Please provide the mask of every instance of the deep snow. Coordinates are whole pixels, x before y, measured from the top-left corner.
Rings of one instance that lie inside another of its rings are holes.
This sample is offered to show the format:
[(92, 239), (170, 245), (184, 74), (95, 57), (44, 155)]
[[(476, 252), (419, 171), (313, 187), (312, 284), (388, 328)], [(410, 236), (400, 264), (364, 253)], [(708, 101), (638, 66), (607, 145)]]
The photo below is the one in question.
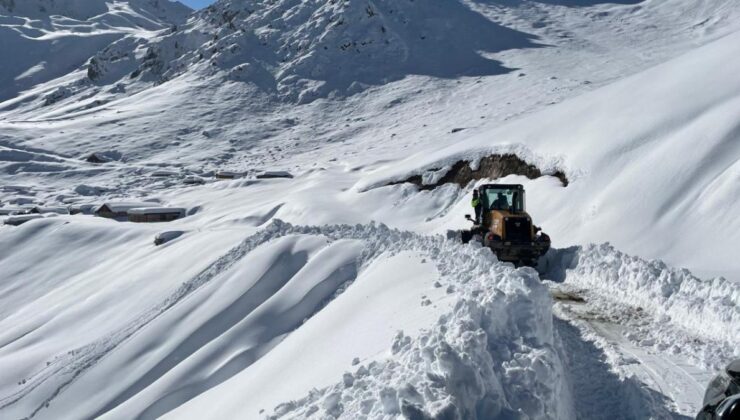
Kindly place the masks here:
[[(51, 2), (36, 0), (10, 12), (4, 0), (0, 2), (1, 55), (20, 58), (4, 68), (0, 104), (0, 222), (33, 205), (90, 207), (109, 201), (138, 201), (187, 209), (186, 218), (165, 224), (134, 224), (81, 215), (47, 214), (18, 226), (0, 226), (0, 417), (21, 418), (151, 418), (378, 417), (442, 415), (548, 418), (656, 418), (694, 416), (710, 374), (738, 353), (738, 215), (739, 8), (735, 1), (513, 2), (442, 1), (429, 6), (408, 2), (223, 1), (192, 15), (167, 2)], [(385, 185), (417, 173), (434, 180), (458, 159), (475, 160), (489, 153), (515, 153), (547, 174), (562, 169), (571, 181), (567, 188), (550, 175), (532, 180), (512, 175), (499, 181), (525, 184), (529, 211), (560, 248), (548, 257), (542, 284), (534, 271), (500, 264), (488, 251), (445, 239), (446, 230), (464, 227), (472, 185), (421, 191), (411, 184)], [(264, 171), (288, 171), (294, 178), (256, 179)], [(238, 179), (218, 181), (213, 175), (228, 172)], [(48, 3), (60, 8), (51, 12), (31, 7)]]
[[(296, 227), (276, 221), (238, 244), (182, 284), (160, 285), (158, 292), (147, 286), (146, 299), (116, 301), (124, 286), (128, 293), (140, 293), (130, 281), (114, 282), (84, 298), (81, 285), (91, 273), (81, 272), (62, 284), (37, 283), (33, 289), (11, 292), (23, 309), (6, 318), (1, 348), (3, 371), (14, 379), (6, 384), (2, 407), (11, 416), (55, 417), (60, 412), (80, 418), (106, 413), (113, 418), (155, 417), (231, 378), (222, 386), (240, 391), (224, 391), (218, 387), (182, 410), (189, 415), (256, 416), (256, 405), (273, 404), (296, 397), (349, 368), (353, 357), (371, 364), (367, 369), (387, 379), (368, 385), (370, 395), (380, 385), (386, 393), (393, 383), (383, 382), (403, 374), (394, 402), (373, 403), (358, 398), (347, 412), (393, 413), (414, 386), (422, 393), (409, 402), (428, 412), (449, 411), (468, 418), (496, 411), (521, 411), (536, 417), (567, 418), (571, 410), (553, 332), (548, 293), (533, 270), (516, 270), (498, 263), (487, 249), (464, 246), (440, 236), (429, 237), (375, 225)], [(40, 297), (31, 305), (23, 305), (23, 299), (44, 288), (65, 290), (69, 299), (84, 299), (84, 305), (75, 305), (48, 319), (57, 309), (28, 311), (48, 299), (60, 300), (60, 292)], [(355, 341), (341, 352), (315, 350), (300, 356), (315, 368), (290, 369), (286, 356), (295, 358), (297, 349), (324, 345), (331, 347)], [(290, 386), (251, 392), (246, 403), (241, 390), (289, 375)], [(392, 356), (402, 359), (397, 363), (372, 366), (385, 352), (395, 334)], [(411, 253), (420, 257), (394, 263), (386, 261), (390, 256)], [(15, 255), (4, 262), (9, 268), (23, 263), (22, 256)], [(68, 230), (58, 217), (44, 228)], [(373, 316), (351, 315), (361, 305), (373, 311)], [(420, 334), (417, 345), (396, 330)], [(428, 332), (417, 332), (438, 318), (438, 326)], [(309, 408), (307, 404), (290, 404), (277, 410)], [(104, 379), (124, 370), (128, 372), (112, 383)], [(73, 336), (90, 340), (77, 348)], [(77, 327), (54, 328), (76, 319)], [(422, 366), (427, 362), (432, 368), (426, 379)], [(283, 344), (284, 335), (299, 327), (300, 334), (291, 334)], [(419, 270), (418, 266), (429, 262), (437, 266)], [(60, 236), (61, 232), (45, 235), (45, 241)], [(374, 283), (387, 276), (386, 288)], [(16, 230), (30, 234), (32, 225)], [(379, 333), (357, 333), (366, 329), (377, 329)], [(96, 395), (80, 402), (78, 395)], [(183, 240), (169, 246), (188, 246)], [(410, 304), (419, 305), (417, 310), (405, 308)], [(399, 267), (391, 273), (386, 271), (395, 264)], [(222, 411), (213, 414), (214, 404)]]
[[(555, 238), (567, 238), (566, 245), (607, 239), (626, 250), (643, 255), (657, 256), (705, 275), (725, 274), (737, 278), (740, 268), (736, 245), (740, 239), (740, 184), (738, 180), (740, 93), (740, 61), (726, 59), (737, 54), (740, 44), (740, 33), (736, 33), (650, 70), (496, 129), (482, 131), (450, 146), (425, 151), (408, 157), (401, 163), (395, 162), (363, 181), (358, 188), (368, 189), (428, 168), (444, 168), (461, 159), (474, 161), (493, 152), (514, 152), (544, 169), (561, 168), (573, 183), (553, 196), (537, 189), (529, 193), (542, 213), (541, 223), (549, 228)], [(654, 240), (646, 238), (647, 231)]]

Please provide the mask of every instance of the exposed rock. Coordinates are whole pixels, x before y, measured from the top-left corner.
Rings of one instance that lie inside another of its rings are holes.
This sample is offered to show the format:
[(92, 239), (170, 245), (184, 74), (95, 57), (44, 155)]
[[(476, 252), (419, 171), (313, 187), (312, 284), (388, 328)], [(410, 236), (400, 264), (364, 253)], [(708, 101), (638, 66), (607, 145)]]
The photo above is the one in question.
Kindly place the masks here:
[(110, 161), (111, 160), (101, 154), (95, 153), (91, 153), (85, 160), (90, 163), (106, 163)]
[(63, 86), (56, 89), (48, 94), (44, 96), (43, 103), (44, 101), (44, 106), (48, 106), (56, 103), (73, 95), (74, 93), (70, 88)]
[(465, 160), (456, 162), (450, 169), (435, 182), (425, 184), (421, 175), (415, 175), (399, 182), (394, 182), (390, 184), (409, 183), (416, 185), (422, 190), (430, 190), (445, 184), (453, 183), (465, 188), (471, 181), (483, 179), (495, 179), (504, 177), (508, 175), (522, 175), (532, 180), (544, 176), (553, 176), (559, 179), (563, 186), (567, 186), (569, 182), (564, 172), (559, 170), (553, 173), (545, 174), (537, 167), (524, 161), (514, 154), (494, 154), (481, 159), (476, 169), (472, 169), (471, 162)]

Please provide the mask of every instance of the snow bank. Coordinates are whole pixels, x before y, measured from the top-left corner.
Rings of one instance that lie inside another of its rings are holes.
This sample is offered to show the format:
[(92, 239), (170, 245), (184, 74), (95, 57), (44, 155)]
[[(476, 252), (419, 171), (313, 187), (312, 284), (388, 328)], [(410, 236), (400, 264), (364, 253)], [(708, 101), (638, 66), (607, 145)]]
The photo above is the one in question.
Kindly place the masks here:
[(378, 418), (402, 414), (407, 418), (457, 418), (466, 419), (491, 418), (572, 418), (563, 365), (553, 341), (551, 321), (539, 323), (549, 318), (549, 302), (545, 294), (531, 294), (521, 289), (509, 295), (496, 289), (462, 288), (468, 291), (463, 292), (451, 313), (442, 317), (434, 327), (414, 338), (399, 332), (392, 344), (390, 358), (364, 364), (346, 373), (336, 385), (312, 392), (302, 399), (281, 404), (269, 418), (324, 418), (328, 416), (348, 418)]
[[(304, 401), (280, 406), (279, 415), (301, 416), (314, 405), (314, 400), (342, 388), (345, 401), (323, 404), (319, 412), (329, 414), (341, 408), (349, 416), (399, 412), (454, 413), (472, 419), (480, 412), (521, 413), (534, 417), (569, 417), (572, 405), (567, 394), (558, 344), (554, 337), (548, 292), (531, 269), (517, 270), (498, 262), (487, 249), (459, 245), (440, 236), (430, 237), (376, 225), (296, 226), (276, 220), (246, 239), (180, 284), (144, 281), (136, 271), (149, 272), (182, 255), (182, 247), (203, 248), (196, 236), (162, 248), (163, 256), (144, 265), (141, 256), (152, 251), (144, 248), (126, 264), (136, 264), (136, 270), (116, 260), (117, 269), (129, 272), (127, 281), (108, 279), (109, 287), (77, 289), (74, 296), (85, 303), (48, 319), (51, 313), (34, 311), (34, 305), (50, 305), (33, 299), (4, 321), (15, 325), (2, 338), (10, 341), (0, 352), (13, 380), (3, 385), (0, 412), (15, 417), (31, 414), (45, 419), (61, 412), (80, 418), (109, 414), (115, 418), (156, 416), (171, 412), (174, 417), (255, 417), (239, 392), (222, 392), (222, 386), (239, 383), (240, 374), (249, 374), (252, 365), (331, 302), (344, 298), (349, 284), (373, 262), (410, 250), (433, 262), (439, 274), (438, 286), (450, 296), (452, 310), (444, 312), (438, 322), (417, 336), (398, 335), (387, 358), (375, 358), (343, 378), (340, 385), (311, 395)], [(112, 300), (121, 295), (121, 286), (144, 300), (131, 298), (137, 309), (121, 312), (129, 304)], [(44, 297), (66, 308), (50, 289)], [(28, 325), (41, 322), (42, 326), (24, 335)], [(351, 305), (359, 311), (373, 311), (359, 303)], [(143, 230), (135, 236), (148, 242)], [(115, 232), (110, 233), (111, 240), (120, 236)], [(117, 381), (105, 381), (115, 374)]]
[(740, 341), (740, 284), (720, 277), (709, 280), (703, 280), (693, 276), (689, 270), (673, 268), (658, 260), (646, 260), (620, 252), (609, 244), (593, 245), (575, 247), (568, 250), (551, 252), (547, 256), (551, 278), (558, 279), (565, 275), (565, 282), (617, 300), (638, 306), (653, 314), (655, 319), (683, 328), (695, 336), (736, 346)]
[(366, 191), (393, 183), (403, 181), (413, 176), (421, 176), (424, 185), (437, 183), (455, 164), (466, 161), (470, 162), (469, 166), (473, 170), (477, 170), (481, 161), (489, 156), (504, 155), (513, 155), (520, 159), (526, 164), (535, 166), (544, 175), (553, 175), (565, 171), (564, 156), (546, 156), (537, 154), (524, 144), (503, 144), (501, 145), (492, 145), (483, 149), (478, 148), (456, 152), (448, 155), (430, 159), (415, 157), (415, 162), (425, 162), (421, 164), (407, 165), (404, 161), (383, 167), (358, 182), (355, 187), (360, 191)]
[[(498, 262), (487, 249), (459, 245), (440, 236), (429, 237), (390, 229), (383, 225), (303, 227), (275, 221), (266, 230), (272, 236), (298, 233), (322, 235), (334, 239), (361, 239), (365, 244), (361, 259), (364, 265), (382, 255), (391, 255), (411, 249), (432, 260), (440, 274), (438, 287), (446, 287), (454, 302), (452, 310), (442, 315), (434, 326), (414, 337), (398, 332), (387, 357), (358, 366), (337, 379), (337, 384), (321, 390), (314, 390), (304, 398), (279, 405), (271, 418), (320, 418), (342, 416), (348, 418), (375, 418), (387, 415), (427, 416), (449, 416), (468, 419), (487, 418), (493, 414), (506, 417), (528, 416), (532, 418), (571, 418), (572, 406), (564, 379), (563, 365), (553, 333), (551, 305), (547, 289), (540, 283), (536, 273), (531, 269), (517, 270)], [(212, 410), (214, 406), (229, 407), (237, 412), (220, 409), (217, 415), (229, 416), (254, 414), (244, 410), (242, 397), (234, 396), (239, 401), (210, 400), (231, 393), (220, 388), (173, 412), (173, 417)]]

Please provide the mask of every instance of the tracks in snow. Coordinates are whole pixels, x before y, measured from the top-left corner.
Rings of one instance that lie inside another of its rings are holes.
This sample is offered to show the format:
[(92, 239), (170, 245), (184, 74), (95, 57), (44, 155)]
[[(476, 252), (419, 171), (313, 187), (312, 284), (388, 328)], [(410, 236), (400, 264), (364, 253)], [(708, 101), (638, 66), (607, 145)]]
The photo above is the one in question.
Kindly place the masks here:
[(679, 413), (697, 413), (701, 408), (702, 399), (707, 385), (712, 376), (710, 372), (693, 365), (683, 357), (669, 354), (657, 354), (626, 339), (625, 334), (629, 332), (622, 326), (608, 322), (592, 321), (588, 323), (594, 330), (598, 334), (621, 351), (622, 356), (628, 363), (622, 366), (625, 371), (633, 375), (650, 388), (671, 399)]
[[(700, 410), (705, 387), (711, 378), (711, 372), (693, 364), (683, 356), (657, 352), (625, 337), (632, 335), (634, 324), (624, 323), (598, 315), (598, 300), (591, 301), (588, 296), (570, 292), (567, 294), (585, 299), (583, 301), (559, 300), (554, 307), (556, 329), (564, 344), (569, 367), (570, 379), (578, 416), (582, 419), (630, 419), (635, 418), (688, 419)], [(563, 293), (556, 285), (553, 292)]]
[[(583, 419), (646, 418), (671, 419), (691, 419), (700, 410), (705, 389), (715, 371), (736, 356), (737, 350), (733, 345), (736, 311), (734, 287), (723, 279), (699, 280), (684, 270), (677, 270), (656, 262), (650, 262), (622, 254), (608, 246), (591, 246), (583, 249), (560, 250), (550, 256), (548, 277), (557, 280), (547, 282), (554, 300), (555, 326), (566, 350), (567, 363), (578, 416)], [(702, 320), (703, 330), (696, 327), (696, 319)], [(707, 331), (724, 331), (715, 336)]]

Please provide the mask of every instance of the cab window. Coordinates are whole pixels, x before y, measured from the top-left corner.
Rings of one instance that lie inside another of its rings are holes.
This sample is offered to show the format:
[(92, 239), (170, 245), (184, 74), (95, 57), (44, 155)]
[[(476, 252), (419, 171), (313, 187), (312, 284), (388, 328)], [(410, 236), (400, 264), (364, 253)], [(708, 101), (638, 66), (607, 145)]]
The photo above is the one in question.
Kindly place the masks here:
[(516, 189), (505, 189), (492, 188), (484, 190), (482, 196), (484, 208), (488, 211), (499, 210), (503, 211), (520, 212), (524, 211), (523, 198), (523, 191)]

